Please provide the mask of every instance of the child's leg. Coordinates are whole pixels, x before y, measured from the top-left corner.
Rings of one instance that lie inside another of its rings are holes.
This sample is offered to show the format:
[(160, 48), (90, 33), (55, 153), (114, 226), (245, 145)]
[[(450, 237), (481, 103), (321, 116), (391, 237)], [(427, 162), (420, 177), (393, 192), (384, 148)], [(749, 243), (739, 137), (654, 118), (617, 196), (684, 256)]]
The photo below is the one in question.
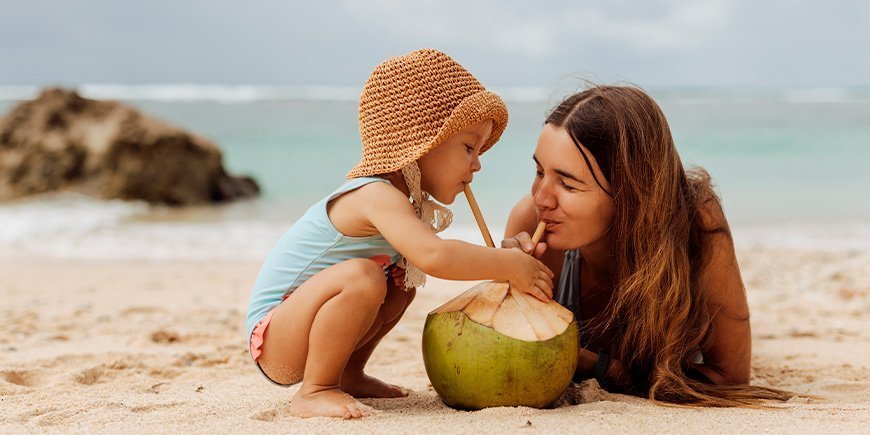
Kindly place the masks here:
[(350, 357), (341, 379), (341, 389), (355, 397), (374, 397), (385, 398), (406, 396), (407, 392), (401, 388), (384, 382), (378, 379), (365, 375), (364, 368), (372, 353), (381, 340), (399, 321), (407, 308), (415, 297), (415, 289), (404, 290), (402, 286), (396, 286), (390, 281), (386, 298), (372, 326), (366, 336), (361, 340), (360, 344)]
[(291, 403), (292, 413), (302, 416), (360, 417), (371, 413), (371, 409), (339, 390), (340, 379), (350, 356), (359, 346), (361, 340), (372, 327), (387, 292), (387, 285), (381, 266), (366, 258), (346, 261), (319, 272), (297, 289), (286, 303), (282, 303), (274, 311), (261, 348), (262, 353), (258, 361), (268, 375), (285, 373), (291, 376), (304, 372), (303, 383)]

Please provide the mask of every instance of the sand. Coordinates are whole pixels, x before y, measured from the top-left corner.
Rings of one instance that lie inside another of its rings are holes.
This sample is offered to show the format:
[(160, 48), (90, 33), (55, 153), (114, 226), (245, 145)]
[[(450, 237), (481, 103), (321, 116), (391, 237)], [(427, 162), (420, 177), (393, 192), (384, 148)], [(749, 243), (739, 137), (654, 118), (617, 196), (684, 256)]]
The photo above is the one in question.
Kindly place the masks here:
[(749, 294), (753, 326), (753, 383), (821, 396), (824, 400), (795, 399), (774, 409), (698, 409), (658, 406), (644, 399), (607, 393), (591, 381), (573, 388), (568, 395), (576, 404), (543, 411), (529, 408), (496, 408), (473, 412), (456, 411), (442, 405), (426, 378), (420, 351), (421, 332), (426, 313), (473, 283), (452, 283), (434, 280), (420, 292), (404, 318), (376, 351), (368, 368), (370, 374), (414, 390), (408, 398), (363, 401), (383, 412), (364, 420), (298, 419), (288, 415), (288, 401), (297, 388), (280, 388), (267, 383), (249, 362), (242, 331), (247, 296), (260, 264), (255, 262), (153, 261), (20, 258), (0, 261), (0, 432), (18, 433), (34, 431), (138, 433), (147, 432), (458, 432), (721, 433), (764, 432), (787, 433), (866, 433), (870, 424), (870, 253), (758, 249), (742, 249), (738, 253)]

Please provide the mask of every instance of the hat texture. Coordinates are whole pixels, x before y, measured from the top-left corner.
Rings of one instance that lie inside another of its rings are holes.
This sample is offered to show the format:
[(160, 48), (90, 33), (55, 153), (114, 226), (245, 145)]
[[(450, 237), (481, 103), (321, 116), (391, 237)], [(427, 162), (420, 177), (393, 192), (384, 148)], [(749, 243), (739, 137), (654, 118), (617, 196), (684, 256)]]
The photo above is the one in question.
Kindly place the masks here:
[(346, 176), (352, 178), (394, 172), (417, 160), (430, 150), (451, 136), (480, 121), (489, 120), (493, 122), (491, 135), (481, 149), (481, 154), (497, 142), (506, 127), (508, 117), (507, 108), (499, 96), (488, 91), (468, 71), (446, 54), (434, 49), (422, 49), (402, 56), (391, 58), (376, 67), (366, 83), (359, 100), (359, 129), (362, 142), (362, 159)]

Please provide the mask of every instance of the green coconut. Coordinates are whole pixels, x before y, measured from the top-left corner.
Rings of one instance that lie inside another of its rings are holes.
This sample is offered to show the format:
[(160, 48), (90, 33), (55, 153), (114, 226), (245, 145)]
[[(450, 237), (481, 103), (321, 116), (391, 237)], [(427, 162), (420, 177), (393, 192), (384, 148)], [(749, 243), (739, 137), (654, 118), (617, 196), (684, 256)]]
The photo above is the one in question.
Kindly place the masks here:
[(552, 405), (569, 386), (576, 367), (578, 355), (578, 329), (572, 312), (552, 300), (545, 303), (527, 294), (515, 291), (506, 282), (483, 282), (430, 313), (425, 324), (423, 336), (423, 353), (425, 369), (433, 387), (443, 402), (453, 408), (473, 410), (497, 406), (524, 406), (543, 408)]

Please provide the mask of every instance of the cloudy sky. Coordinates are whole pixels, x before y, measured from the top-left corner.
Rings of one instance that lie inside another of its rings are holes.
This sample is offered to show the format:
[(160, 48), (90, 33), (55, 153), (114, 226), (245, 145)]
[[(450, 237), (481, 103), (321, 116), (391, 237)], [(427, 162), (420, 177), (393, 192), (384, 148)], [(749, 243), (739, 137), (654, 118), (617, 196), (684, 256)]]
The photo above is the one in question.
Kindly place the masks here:
[(563, 1), (455, 0), (433, 1), (370, 0), (349, 1), (229, 0), (151, 0), (138, 2), (111, 0), (4, 0), (0, 7), (0, 85), (25, 85), (94, 83), (313, 84), (360, 85), (380, 60), (421, 47), (437, 47), (456, 58), (488, 85), (552, 85), (568, 78), (582, 77), (599, 81), (626, 80), (648, 87), (663, 86), (870, 86), (870, 0), (737, 0)]

